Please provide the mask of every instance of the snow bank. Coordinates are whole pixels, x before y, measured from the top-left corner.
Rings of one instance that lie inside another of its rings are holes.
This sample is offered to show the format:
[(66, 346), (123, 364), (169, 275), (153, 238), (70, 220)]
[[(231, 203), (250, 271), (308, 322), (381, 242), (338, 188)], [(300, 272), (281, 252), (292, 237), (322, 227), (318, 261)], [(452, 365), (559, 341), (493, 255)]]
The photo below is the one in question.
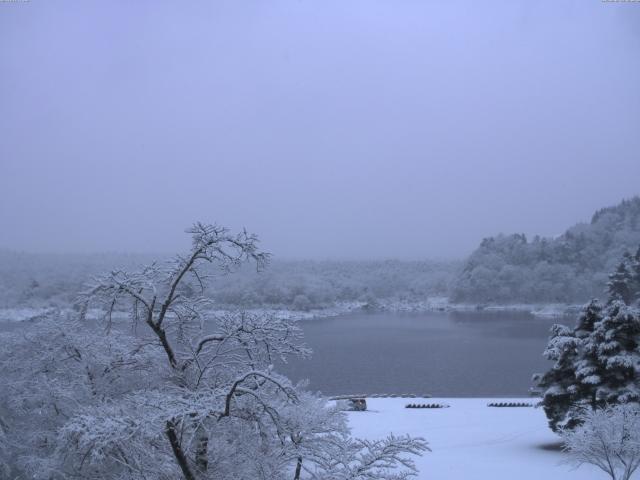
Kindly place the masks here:
[(489, 402), (528, 402), (535, 403), (535, 399), (432, 398), (424, 401), (447, 404), (452, 408), (440, 409), (406, 409), (405, 405), (416, 400), (403, 398), (367, 398), (368, 411), (364, 412), (347, 412), (354, 436), (365, 438), (379, 438), (391, 433), (425, 437), (432, 450), (416, 461), (421, 473), (417, 478), (421, 480), (579, 480), (605, 480), (606, 475), (594, 467), (584, 465), (578, 469), (564, 463), (565, 456), (559, 449), (559, 437), (549, 430), (544, 412), (538, 408), (498, 408), (486, 407)]

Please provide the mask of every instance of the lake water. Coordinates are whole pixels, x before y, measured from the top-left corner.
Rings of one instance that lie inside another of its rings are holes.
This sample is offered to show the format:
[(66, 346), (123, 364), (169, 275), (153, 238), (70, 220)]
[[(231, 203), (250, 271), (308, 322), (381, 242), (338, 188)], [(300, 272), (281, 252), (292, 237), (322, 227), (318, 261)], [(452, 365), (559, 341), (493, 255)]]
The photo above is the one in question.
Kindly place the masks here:
[[(542, 357), (551, 325), (555, 323), (573, 324), (576, 320), (567, 317), (555, 319), (539, 318), (520, 312), (387, 313), (353, 313), (329, 318), (301, 321), (306, 343), (314, 350), (313, 356), (308, 360), (292, 359), (287, 365), (278, 365), (277, 370), (287, 375), (294, 381), (309, 379), (311, 388), (327, 395), (352, 394), (429, 394), (435, 396), (473, 397), (478, 396), (528, 396), (533, 373), (546, 371), (551, 364)], [(0, 322), (0, 331), (20, 328), (21, 322)]]
[(434, 396), (528, 396), (532, 374), (546, 370), (551, 364), (542, 357), (551, 325), (555, 323), (574, 323), (572, 318), (552, 319), (538, 318), (526, 313), (512, 312), (439, 312), (435, 313), (358, 313), (302, 322), (306, 342), (315, 352), (310, 360), (293, 360), (287, 365), (277, 367), (293, 380), (310, 379), (310, 389), (320, 391), (328, 395), (349, 394), (396, 393), (430, 394)]

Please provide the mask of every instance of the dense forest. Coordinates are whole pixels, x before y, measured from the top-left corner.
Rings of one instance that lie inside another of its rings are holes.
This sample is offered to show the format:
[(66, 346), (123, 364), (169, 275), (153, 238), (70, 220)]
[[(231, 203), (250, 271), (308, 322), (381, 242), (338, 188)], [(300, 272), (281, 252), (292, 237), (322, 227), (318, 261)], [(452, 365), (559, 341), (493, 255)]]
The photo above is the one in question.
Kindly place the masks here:
[[(460, 262), (450, 261), (299, 261), (275, 259), (261, 272), (246, 266), (231, 274), (210, 271), (212, 290), (208, 293), (220, 308), (253, 307), (283, 308), (302, 311), (329, 307), (341, 302), (354, 302), (374, 306), (378, 302), (387, 300), (412, 302), (435, 296), (446, 296), (455, 273), (460, 267)], [(37, 307), (64, 307), (72, 304), (83, 283), (98, 273), (116, 268), (130, 269), (149, 262), (152, 257), (147, 255), (106, 254), (100, 255), (54, 255), (18, 253), (0, 250), (0, 308)]]
[(593, 216), (589, 224), (576, 224), (557, 238), (541, 238), (537, 236), (530, 241), (523, 234), (501, 235), (484, 239), (468, 259), (452, 286), (451, 299), (456, 302), (491, 303), (584, 302), (594, 297), (601, 297), (608, 279), (607, 274), (614, 270), (625, 252), (635, 252), (640, 242), (640, 197), (634, 197), (615, 206), (599, 210)]

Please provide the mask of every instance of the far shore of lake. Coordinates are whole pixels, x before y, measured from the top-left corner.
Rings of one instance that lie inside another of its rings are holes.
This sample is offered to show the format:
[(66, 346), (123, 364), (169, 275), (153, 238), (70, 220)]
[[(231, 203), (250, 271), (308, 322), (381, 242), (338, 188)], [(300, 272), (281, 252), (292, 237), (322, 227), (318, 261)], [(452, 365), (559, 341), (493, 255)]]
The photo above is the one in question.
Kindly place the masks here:
[[(211, 313), (216, 314), (223, 314), (228, 312), (243, 311), (260, 314), (271, 314), (279, 318), (287, 318), (299, 320), (310, 320), (338, 316), (350, 313), (363, 312), (417, 313), (424, 312), (513, 312), (528, 313), (537, 317), (553, 318), (557, 317), (576, 316), (584, 305), (580, 304), (552, 303), (527, 304), (523, 303), (505, 304), (494, 304), (490, 303), (476, 304), (450, 303), (447, 297), (432, 297), (422, 301), (386, 299), (377, 300), (373, 303), (363, 302), (341, 302), (331, 306), (306, 310), (295, 310), (273, 306), (258, 308), (253, 307), (245, 308), (229, 305), (222, 306)], [(17, 307), (15, 308), (0, 308), (0, 322), (10, 322), (32, 320), (47, 312), (58, 310), (67, 315), (72, 315), (74, 310), (68, 307), (64, 308), (52, 307)], [(89, 317), (98, 319), (106, 313), (98, 309), (94, 309), (89, 312)], [(114, 312), (113, 319), (128, 317), (129, 312)]]

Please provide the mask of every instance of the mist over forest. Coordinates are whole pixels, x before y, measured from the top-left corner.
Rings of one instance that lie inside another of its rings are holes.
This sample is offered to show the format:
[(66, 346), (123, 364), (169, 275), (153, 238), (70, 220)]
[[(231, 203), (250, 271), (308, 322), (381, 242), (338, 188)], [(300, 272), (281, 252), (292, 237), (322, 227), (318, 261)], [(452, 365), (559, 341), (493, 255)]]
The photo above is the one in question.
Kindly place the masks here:
[[(220, 308), (275, 308), (299, 311), (320, 310), (343, 304), (352, 304), (360, 308), (375, 310), (427, 302), (431, 299), (449, 298), (450, 302), (482, 306), (521, 303), (564, 303), (579, 304), (604, 295), (608, 277), (626, 253), (635, 253), (640, 245), (640, 197), (634, 197), (614, 206), (603, 208), (594, 213), (590, 222), (576, 224), (555, 238), (534, 237), (529, 239), (523, 234), (503, 234), (483, 239), (469, 257), (457, 260), (366, 260), (352, 261), (324, 260), (282, 260), (275, 257), (262, 272), (246, 265), (228, 275), (213, 271), (212, 286), (209, 294)], [(133, 268), (153, 260), (162, 260), (170, 257), (128, 254), (34, 254), (0, 250), (0, 308), (34, 307), (71, 307), (84, 284), (93, 276), (115, 268)]]

